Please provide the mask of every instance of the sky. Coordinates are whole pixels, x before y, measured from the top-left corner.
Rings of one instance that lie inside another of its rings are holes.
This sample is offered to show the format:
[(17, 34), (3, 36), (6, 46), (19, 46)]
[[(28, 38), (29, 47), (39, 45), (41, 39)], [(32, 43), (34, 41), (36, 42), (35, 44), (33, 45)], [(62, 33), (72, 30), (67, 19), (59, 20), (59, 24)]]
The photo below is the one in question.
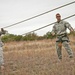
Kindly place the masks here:
[[(3, 28), (4, 27), (15, 23), (26, 19), (42, 13), (53, 9), (62, 5), (75, 1), (75, 0), (0, 0), (0, 28)], [(8, 27), (10, 28), (5, 28), (5, 30), (6, 30), (11, 34), (21, 35), (30, 31), (34, 30), (43, 26), (47, 25), (56, 21), (55, 15), (56, 13), (60, 13), (62, 17), (63, 18), (67, 17), (71, 15), (75, 14), (75, 3), (70, 5), (59, 9), (46, 14), (31, 20), (15, 25), (17, 26)], [(50, 26), (35, 32), (37, 35), (43, 35), (47, 33), (47, 32), (52, 30), (53, 25), (51, 26)], [(74, 29), (75, 27), (75, 15), (74, 17), (64, 20), (68, 22), (69, 22)]]

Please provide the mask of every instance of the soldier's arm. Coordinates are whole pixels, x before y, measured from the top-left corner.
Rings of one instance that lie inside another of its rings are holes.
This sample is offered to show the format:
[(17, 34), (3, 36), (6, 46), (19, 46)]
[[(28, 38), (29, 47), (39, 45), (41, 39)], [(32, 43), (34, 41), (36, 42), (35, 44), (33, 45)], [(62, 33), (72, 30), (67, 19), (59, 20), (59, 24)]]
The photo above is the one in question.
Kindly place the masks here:
[(71, 31), (69, 32), (74, 32), (74, 30), (71, 25), (67, 22), (66, 23), (66, 27)]
[(53, 26), (53, 28), (51, 32), (51, 33), (54, 37), (55, 33), (55, 26)]

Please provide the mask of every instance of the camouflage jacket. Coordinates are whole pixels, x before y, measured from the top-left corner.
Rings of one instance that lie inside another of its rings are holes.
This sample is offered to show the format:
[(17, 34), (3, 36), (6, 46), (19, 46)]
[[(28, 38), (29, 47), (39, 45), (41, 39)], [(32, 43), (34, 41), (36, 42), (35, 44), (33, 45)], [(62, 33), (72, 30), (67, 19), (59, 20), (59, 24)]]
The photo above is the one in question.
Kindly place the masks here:
[(6, 31), (0, 31), (0, 47), (2, 47), (4, 45), (2, 41), (1, 40), (1, 35), (6, 33)]
[(53, 27), (52, 32), (53, 33), (55, 33), (57, 35), (61, 35), (67, 33), (67, 31), (66, 33), (67, 27), (70, 31), (72, 27), (71, 26), (68, 22), (62, 20), (58, 23), (57, 21)]
[[(67, 22), (62, 20), (58, 23), (57, 21), (54, 25), (52, 31), (52, 33), (55, 33), (57, 37), (59, 36), (61, 36), (68, 33), (66, 31), (68, 27), (69, 30), (71, 30), (71, 27), (73, 29), (70, 24)], [(63, 36), (62, 40), (68, 40), (68, 38), (64, 37)], [(57, 38), (57, 39), (58, 39), (59, 38)]]

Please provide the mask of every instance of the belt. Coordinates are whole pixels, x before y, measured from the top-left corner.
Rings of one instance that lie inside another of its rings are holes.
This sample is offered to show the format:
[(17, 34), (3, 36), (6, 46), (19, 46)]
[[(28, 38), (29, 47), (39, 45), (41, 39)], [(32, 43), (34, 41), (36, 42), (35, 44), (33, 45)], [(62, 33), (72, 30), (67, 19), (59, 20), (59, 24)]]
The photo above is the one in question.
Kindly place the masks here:
[(57, 35), (57, 37), (67, 37), (67, 33), (63, 33), (65, 34)]
[(60, 39), (55, 42), (62, 42), (66, 41), (69, 42), (69, 40), (62, 40), (63, 37), (67, 37), (68, 38), (67, 34), (65, 33), (66, 34), (57, 35), (57, 38)]

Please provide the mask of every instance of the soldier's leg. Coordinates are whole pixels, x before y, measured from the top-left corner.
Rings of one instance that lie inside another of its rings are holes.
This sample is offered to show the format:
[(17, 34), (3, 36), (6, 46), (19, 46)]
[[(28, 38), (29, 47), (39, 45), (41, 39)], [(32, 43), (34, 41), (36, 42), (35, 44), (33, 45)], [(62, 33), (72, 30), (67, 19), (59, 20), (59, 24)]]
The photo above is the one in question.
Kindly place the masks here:
[(1, 65), (0, 68), (0, 75), (5, 75), (4, 72), (4, 68), (5, 70), (4, 65)]
[(61, 48), (59, 45), (59, 42), (56, 42), (56, 48), (59, 60), (60, 59), (62, 59), (62, 55)]
[(1, 46), (0, 48), (0, 71), (1, 75), (4, 75), (4, 63), (3, 54), (3, 50)]
[(69, 42), (65, 41), (63, 42), (63, 46), (64, 46), (66, 50), (69, 55), (70, 59), (71, 58), (73, 57), (73, 53), (71, 48), (69, 44)]

